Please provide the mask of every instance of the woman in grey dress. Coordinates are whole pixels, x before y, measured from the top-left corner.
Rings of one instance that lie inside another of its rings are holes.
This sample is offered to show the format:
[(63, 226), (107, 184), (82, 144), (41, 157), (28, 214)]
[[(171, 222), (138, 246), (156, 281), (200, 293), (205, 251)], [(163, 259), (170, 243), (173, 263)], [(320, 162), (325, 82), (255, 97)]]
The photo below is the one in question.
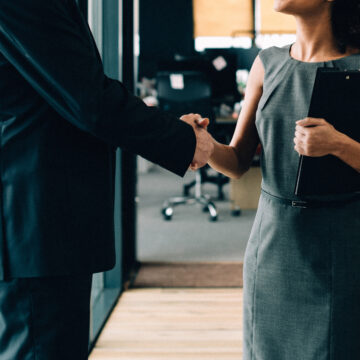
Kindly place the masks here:
[[(360, 194), (342, 195), (321, 198), (323, 205), (314, 206), (310, 198), (307, 208), (298, 207), (294, 190), (299, 154), (319, 157), (330, 153), (360, 172), (360, 144), (341, 133), (323, 119), (306, 119), (317, 67), (337, 67), (341, 69), (360, 69), (360, 0), (275, 0), (275, 10), (295, 16), (297, 23), (297, 40), (293, 45), (280, 48), (275, 47), (263, 50), (255, 61), (250, 74), (245, 101), (232, 142), (229, 146), (214, 142), (216, 148), (209, 164), (215, 169), (233, 178), (239, 177), (249, 168), (258, 142), (262, 145), (261, 167), (263, 176), (262, 191), (258, 209), (245, 254), (244, 271), (244, 360), (360, 360)], [(198, 125), (206, 127), (207, 122), (199, 120)]]

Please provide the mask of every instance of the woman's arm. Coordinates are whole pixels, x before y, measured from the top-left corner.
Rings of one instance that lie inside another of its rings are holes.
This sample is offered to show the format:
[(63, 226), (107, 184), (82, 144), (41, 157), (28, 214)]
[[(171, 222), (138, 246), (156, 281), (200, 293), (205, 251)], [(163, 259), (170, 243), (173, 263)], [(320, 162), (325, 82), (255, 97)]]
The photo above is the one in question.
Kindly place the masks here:
[(337, 157), (349, 165), (357, 171), (360, 172), (360, 143), (352, 139), (346, 135), (338, 131), (329, 123), (325, 119), (307, 118), (297, 122), (294, 141), (295, 143), (295, 149), (299, 154), (314, 157), (324, 156), (330, 154)]
[(259, 143), (259, 137), (255, 125), (255, 116), (259, 101), (262, 95), (263, 82), (264, 78), (264, 68), (259, 57), (257, 57), (251, 69), (248, 81), (244, 103), (237, 124), (231, 143), (228, 145), (222, 144), (214, 140), (214, 151), (208, 164), (217, 171), (232, 178), (239, 178), (249, 169), (257, 147)]
[(360, 143), (352, 139), (345, 134), (339, 133), (339, 137), (337, 142), (332, 153), (334, 155), (349, 165), (357, 171), (360, 172)]

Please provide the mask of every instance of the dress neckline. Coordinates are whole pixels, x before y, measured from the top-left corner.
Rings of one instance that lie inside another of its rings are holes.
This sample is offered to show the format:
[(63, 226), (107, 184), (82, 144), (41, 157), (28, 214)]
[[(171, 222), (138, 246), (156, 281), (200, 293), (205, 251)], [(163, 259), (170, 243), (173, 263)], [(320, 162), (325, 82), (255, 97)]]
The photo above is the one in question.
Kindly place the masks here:
[(308, 65), (317, 65), (322, 64), (331, 63), (343, 60), (351, 57), (360, 55), (360, 52), (348, 55), (338, 58), (330, 60), (325, 61), (311, 62), (304, 61), (296, 59), (290, 55), (292, 44), (294, 43), (290, 44), (285, 47), (288, 59), (296, 63)]

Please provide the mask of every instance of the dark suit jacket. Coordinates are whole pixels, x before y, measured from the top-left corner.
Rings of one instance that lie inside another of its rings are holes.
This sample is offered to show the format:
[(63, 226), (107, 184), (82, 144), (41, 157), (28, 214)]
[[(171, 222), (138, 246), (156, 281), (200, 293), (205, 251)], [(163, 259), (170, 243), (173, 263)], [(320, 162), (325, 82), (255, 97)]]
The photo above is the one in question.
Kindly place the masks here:
[(100, 58), (89, 29), (73, 0), (0, 0), (0, 179), (1, 183), (0, 212), (0, 277), (30, 277), (88, 272), (97, 272), (109, 269), (114, 266), (114, 231), (113, 216), (114, 186), (114, 149), (118, 147), (137, 153), (179, 175), (184, 175), (193, 157), (196, 140), (192, 128), (178, 119), (155, 108), (149, 108), (140, 100), (128, 92), (121, 83), (105, 76)]

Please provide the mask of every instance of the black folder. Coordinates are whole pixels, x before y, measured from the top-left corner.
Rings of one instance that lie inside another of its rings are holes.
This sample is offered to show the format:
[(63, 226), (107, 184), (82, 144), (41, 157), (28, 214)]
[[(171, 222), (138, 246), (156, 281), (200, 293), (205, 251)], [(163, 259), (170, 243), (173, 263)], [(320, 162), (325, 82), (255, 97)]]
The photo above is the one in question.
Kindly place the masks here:
[[(332, 68), (319, 68), (316, 75), (308, 116), (316, 118), (323, 118), (330, 123), (339, 131), (360, 143), (360, 71), (345, 71)], [(328, 155), (323, 157), (316, 157), (300, 156), (295, 189), (296, 196), (319, 195), (346, 193), (360, 191), (360, 173), (355, 170), (340, 159), (332, 155)]]

